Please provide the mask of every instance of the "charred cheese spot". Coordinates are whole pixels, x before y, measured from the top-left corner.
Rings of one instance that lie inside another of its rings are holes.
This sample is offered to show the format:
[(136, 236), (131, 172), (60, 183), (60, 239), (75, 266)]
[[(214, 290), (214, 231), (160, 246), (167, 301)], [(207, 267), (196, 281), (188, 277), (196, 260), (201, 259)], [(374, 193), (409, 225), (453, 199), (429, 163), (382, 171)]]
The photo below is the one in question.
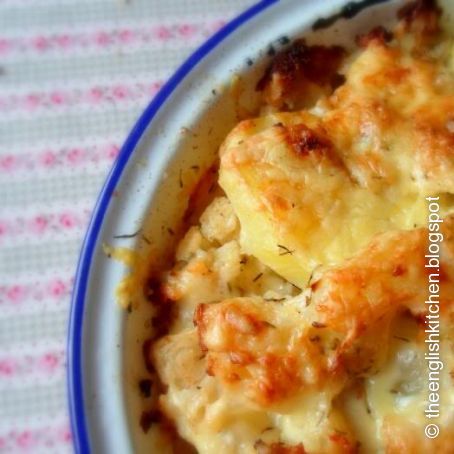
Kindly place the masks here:
[(291, 125), (287, 128), (284, 128), (285, 132), (285, 139), (297, 155), (303, 157), (310, 155), (308, 154), (321, 155), (326, 154), (332, 146), (330, 142), (324, 137), (309, 128), (303, 124), (297, 124), (295, 125)]
[(390, 41), (393, 37), (392, 33), (391, 33), (382, 26), (377, 26), (367, 33), (363, 34), (357, 36), (356, 42), (359, 47), (366, 47), (372, 43), (384, 45), (386, 43)]
[(439, 23), (439, 19), (441, 15), (441, 11), (435, 0), (417, 0), (404, 5), (398, 12), (398, 18), (401, 20), (400, 25), (404, 28), (407, 33), (411, 32), (417, 35), (431, 35), (440, 31)]
[(277, 108), (294, 108), (311, 98), (311, 92), (315, 91), (317, 95), (321, 94), (320, 87), (330, 90), (332, 84), (336, 79), (336, 73), (346, 52), (339, 46), (308, 46), (302, 38), (293, 42), (290, 47), (279, 53), (274, 57), (273, 61), (257, 84), (257, 90), (262, 91), (267, 102)]

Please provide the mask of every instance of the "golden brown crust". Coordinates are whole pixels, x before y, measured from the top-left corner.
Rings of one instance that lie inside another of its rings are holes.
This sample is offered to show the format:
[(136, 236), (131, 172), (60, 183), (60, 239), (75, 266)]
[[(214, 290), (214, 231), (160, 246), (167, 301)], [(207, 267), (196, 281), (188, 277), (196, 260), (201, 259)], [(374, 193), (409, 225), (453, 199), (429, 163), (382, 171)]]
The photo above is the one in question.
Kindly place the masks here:
[(430, 46), (440, 33), (440, 26), (439, 21), (441, 14), (441, 10), (438, 6), (436, 0), (416, 0), (416, 1), (408, 3), (401, 8), (398, 13), (398, 17), (400, 21), (396, 30), (396, 36), (400, 39), (410, 35), (412, 41), (410, 48), (417, 53), (424, 53), (429, 45)]
[(298, 124), (296, 125), (291, 125), (287, 127), (283, 127), (285, 131), (285, 140), (293, 151), (300, 157), (304, 157), (310, 154), (317, 155), (326, 155), (333, 146), (327, 138), (319, 133), (318, 134), (313, 130), (303, 124)]
[(276, 443), (267, 444), (260, 440), (255, 443), (254, 447), (256, 450), (257, 454), (307, 454), (302, 444), (291, 446), (285, 444), (280, 442)]
[[(389, 359), (389, 350), (393, 337), (390, 326), (407, 313), (411, 316), (422, 318), (428, 311), (424, 303), (428, 277), (424, 259), (427, 243), (427, 229), (382, 234), (352, 258), (341, 265), (327, 269), (314, 279), (309, 299), (298, 297), (287, 303), (267, 301), (259, 298), (235, 298), (218, 303), (201, 305), (196, 312), (195, 321), (208, 375), (228, 390), (247, 399), (266, 411), (288, 406), (302, 397), (323, 392), (331, 402), (342, 390), (362, 377), (373, 377)], [(441, 266), (444, 270), (443, 286), (440, 296), (441, 319), (448, 321), (454, 312), (454, 266), (452, 260), (454, 252), (454, 218), (446, 218), (441, 231), (445, 236)], [(331, 443), (321, 452), (358, 453), (358, 441), (346, 425), (341, 431), (338, 423), (333, 423), (330, 430), (322, 435)], [(407, 430), (396, 421), (393, 428), (386, 423), (383, 427), (383, 442), (388, 452), (396, 452), (397, 447), (409, 446), (400, 432), (416, 430), (411, 423)], [(416, 339), (420, 338), (425, 328), (423, 323), (415, 333)], [(269, 449), (272, 444), (263, 442), (259, 445), (261, 449)], [(440, 441), (437, 445), (443, 450), (449, 441)], [(364, 389), (357, 397), (364, 400)]]
[(246, 383), (246, 392), (261, 405), (270, 405), (287, 397), (300, 387), (304, 380), (302, 376), (303, 368), (298, 350), (303, 346), (297, 340), (294, 349), (286, 350), (288, 336), (295, 335), (295, 331), (280, 331), (276, 321), (270, 315), (270, 310), (274, 303), (259, 302), (252, 299), (241, 298), (224, 301), (223, 303), (199, 306), (196, 312), (195, 320), (202, 350), (207, 352), (208, 373), (222, 379), (227, 384)]
[(357, 45), (360, 47), (365, 48), (369, 46), (372, 43), (383, 45), (392, 40), (393, 36), (392, 33), (382, 26), (377, 26), (368, 32), (363, 34), (358, 35), (355, 40)]
[[(255, 299), (239, 298), (216, 304), (202, 305), (196, 310), (195, 320), (202, 349), (207, 355), (209, 373), (228, 384), (244, 383), (248, 395), (262, 406), (270, 405), (286, 399), (305, 387), (323, 383), (325, 387), (334, 379), (339, 385), (347, 377), (367, 375), (378, 369), (386, 357), (385, 345), (389, 343), (389, 324), (395, 317), (407, 311), (414, 316), (426, 315), (425, 296), (427, 285), (427, 270), (424, 265), (427, 245), (427, 229), (419, 229), (409, 232), (396, 232), (383, 234), (344, 264), (327, 270), (313, 285), (309, 309), (301, 313), (294, 308)], [(452, 310), (454, 283), (451, 279), (454, 267), (450, 262), (441, 262), (447, 271), (440, 301), (441, 310)], [(454, 218), (448, 218), (443, 228), (446, 235), (454, 230)], [(454, 251), (452, 244), (448, 241), (444, 254)], [(381, 336), (384, 342), (376, 342)]]
[(345, 55), (345, 51), (340, 46), (308, 46), (304, 39), (297, 39), (288, 48), (278, 53), (257, 84), (257, 90), (262, 91), (267, 103), (277, 108), (283, 108), (294, 107), (299, 98), (304, 98), (306, 91), (310, 91), (309, 83), (324, 87), (331, 87), (336, 81), (335, 75)]
[(356, 257), (336, 268), (327, 271), (321, 279), (317, 281), (317, 287), (312, 299), (322, 323), (339, 332), (343, 333), (347, 339), (363, 333), (365, 329), (390, 312), (398, 309), (405, 301), (405, 306), (416, 314), (424, 311), (424, 302), (420, 300), (420, 295), (424, 294), (426, 283), (426, 274), (424, 256), (426, 250), (427, 232), (422, 229), (413, 231), (385, 234), (373, 240), (362, 255)]
[(441, 10), (437, 4), (436, 0), (416, 0), (405, 5), (399, 10), (397, 15), (400, 20), (404, 22), (407, 27), (412, 27), (417, 21), (419, 26), (423, 26), (425, 31), (439, 31), (439, 18), (441, 14)]
[(338, 446), (339, 452), (346, 454), (358, 454), (359, 450), (359, 446), (358, 443), (353, 443), (346, 433), (336, 432), (329, 435), (329, 440)]
[[(318, 115), (303, 111), (287, 114), (275, 114), (242, 124), (233, 130), (221, 149), (220, 182), (239, 217), (244, 238), (248, 238), (247, 250), (299, 287), (305, 286), (312, 267), (321, 263), (335, 263), (354, 253), (357, 248), (367, 243), (374, 234), (391, 229), (419, 226), (425, 222), (424, 197), (442, 192), (454, 193), (454, 133), (450, 130), (454, 108), (453, 77), (449, 75), (452, 85), (437, 84), (438, 75), (444, 71), (442, 63), (410, 54), (401, 48), (384, 46), (372, 41), (353, 63), (347, 74), (347, 80), (327, 101)], [(341, 245), (331, 242), (332, 231), (340, 237), (343, 229), (350, 231), (352, 236)], [(281, 257), (277, 245), (285, 245), (292, 253)], [(265, 232), (263, 242), (254, 241), (255, 232)], [(299, 267), (308, 264), (306, 272), (297, 274), (291, 271)], [(398, 204), (410, 216), (400, 216), (396, 209)], [(310, 247), (321, 239), (329, 244), (320, 243), (316, 250)], [(358, 218), (369, 219), (360, 226)]]

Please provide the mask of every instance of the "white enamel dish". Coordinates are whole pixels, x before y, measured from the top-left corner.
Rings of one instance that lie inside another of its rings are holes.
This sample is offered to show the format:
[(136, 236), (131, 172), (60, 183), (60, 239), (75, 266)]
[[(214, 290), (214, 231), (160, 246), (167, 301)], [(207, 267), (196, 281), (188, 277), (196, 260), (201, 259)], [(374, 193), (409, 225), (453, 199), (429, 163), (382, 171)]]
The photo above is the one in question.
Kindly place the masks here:
[[(189, 194), (181, 186), (181, 177), (187, 178), (195, 167), (205, 168), (211, 163), (222, 140), (237, 121), (238, 96), (243, 107), (253, 104), (256, 97), (254, 86), (268, 61), (270, 46), (277, 51), (285, 46), (288, 38), (306, 36), (309, 43), (351, 45), (356, 35), (378, 25), (392, 25), (396, 10), (403, 2), (399, 0), (369, 0), (368, 6), (360, 11), (355, 5), (345, 8), (345, 0), (314, 1), (308, 0), (263, 0), (232, 21), (202, 46), (181, 66), (147, 108), (128, 137), (99, 197), (81, 252), (71, 310), (68, 341), (68, 390), (71, 420), (76, 452), (82, 453), (113, 453), (150, 452), (146, 436), (140, 432), (136, 410), (138, 397), (131, 376), (141, 368), (140, 341), (144, 325), (136, 315), (131, 323), (125, 311), (115, 304), (115, 289), (127, 271), (125, 264), (108, 258), (102, 249), (102, 243), (134, 249), (138, 246), (138, 237), (115, 239), (118, 234), (146, 231), (150, 243), (140, 245), (145, 256), (151, 249), (157, 261), (172, 240), (163, 227), (176, 225), (185, 208)], [(343, 8), (352, 18), (335, 20), (329, 27), (313, 32), (311, 27), (317, 19), (333, 17)], [(232, 82), (241, 84), (241, 90), (231, 90)]]

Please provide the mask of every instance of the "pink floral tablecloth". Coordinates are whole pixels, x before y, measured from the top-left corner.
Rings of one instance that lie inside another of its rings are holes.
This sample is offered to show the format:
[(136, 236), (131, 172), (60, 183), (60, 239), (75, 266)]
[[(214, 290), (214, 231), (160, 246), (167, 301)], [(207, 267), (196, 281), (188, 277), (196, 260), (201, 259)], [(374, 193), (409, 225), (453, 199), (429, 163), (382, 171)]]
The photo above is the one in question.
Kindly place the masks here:
[(92, 208), (103, 181), (127, 133), (145, 106), (182, 59), (230, 18), (254, 2), (248, 0), (0, 0), (0, 452), (72, 452), (72, 443), (68, 417), (65, 372), (65, 346), (70, 297), (79, 250)]

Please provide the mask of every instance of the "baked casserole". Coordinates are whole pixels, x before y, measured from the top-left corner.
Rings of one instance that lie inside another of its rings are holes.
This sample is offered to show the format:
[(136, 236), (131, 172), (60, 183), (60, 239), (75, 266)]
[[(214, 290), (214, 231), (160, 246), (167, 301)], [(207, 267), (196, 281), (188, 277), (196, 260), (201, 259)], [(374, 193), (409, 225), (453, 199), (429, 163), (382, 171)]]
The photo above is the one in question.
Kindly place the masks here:
[[(310, 46), (301, 38), (276, 55), (257, 85), (264, 102), (259, 116), (241, 121), (223, 142), (215, 168), (208, 169), (195, 195), (207, 206), (180, 239), (171, 268), (147, 280), (146, 293), (155, 310), (153, 335), (143, 346), (150, 377), (142, 387), (152, 387), (153, 403), (141, 422), (147, 431), (152, 424), (173, 440), (175, 452), (224, 453), (454, 453), (454, 197), (454, 43), (439, 26), (440, 10), (432, 0), (421, 0), (402, 7), (394, 30), (378, 27), (358, 37), (356, 51), (348, 52), (338, 46)], [(437, 369), (439, 398), (437, 402), (439, 436), (430, 440), (423, 431), (428, 422), (429, 379), (428, 353), (438, 353), (443, 362)], [(439, 345), (429, 352), (426, 341), (432, 328), (427, 301), (438, 304)], [(436, 234), (441, 248), (438, 266), (430, 267), (428, 252), (430, 234)], [(429, 225), (430, 201), (437, 201), (439, 222)], [(430, 284), (438, 285), (437, 301), (431, 301)]]

